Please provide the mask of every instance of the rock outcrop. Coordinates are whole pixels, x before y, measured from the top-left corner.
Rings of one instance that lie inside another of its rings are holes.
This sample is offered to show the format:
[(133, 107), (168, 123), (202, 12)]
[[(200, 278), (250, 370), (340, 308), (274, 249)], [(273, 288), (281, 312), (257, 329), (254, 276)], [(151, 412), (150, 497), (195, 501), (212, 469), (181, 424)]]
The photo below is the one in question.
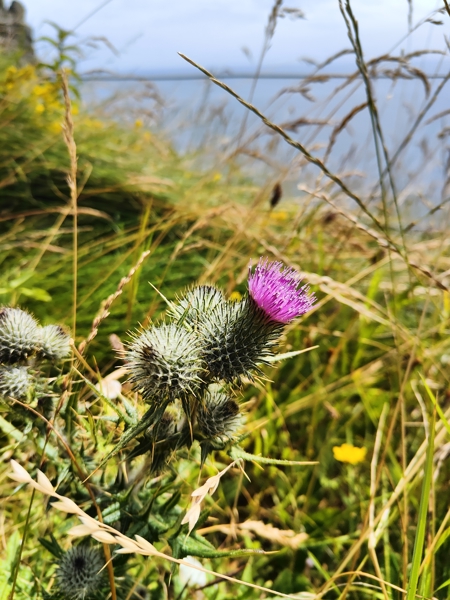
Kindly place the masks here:
[(3, 0), (0, 0), (0, 52), (10, 52), (21, 51), (24, 60), (28, 62), (34, 62), (35, 58), (33, 46), (33, 41), (31, 29), (25, 24), (25, 10), (22, 4), (16, 0), (11, 3), (9, 8), (5, 8)]

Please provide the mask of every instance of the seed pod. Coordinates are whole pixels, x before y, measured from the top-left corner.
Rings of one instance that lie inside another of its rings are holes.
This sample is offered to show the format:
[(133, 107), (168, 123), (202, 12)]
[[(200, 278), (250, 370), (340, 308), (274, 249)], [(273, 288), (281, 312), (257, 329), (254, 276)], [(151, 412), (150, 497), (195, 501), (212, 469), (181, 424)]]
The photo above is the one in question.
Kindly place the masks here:
[(68, 550), (61, 559), (58, 564), (56, 575), (56, 581), (58, 589), (63, 597), (68, 600), (87, 600), (94, 594), (100, 590), (104, 581), (104, 571), (100, 572), (104, 564), (104, 560), (98, 550), (84, 545), (79, 545)]
[(35, 353), (39, 349), (40, 343), (40, 334), (38, 324), (34, 318), (27, 312), (17, 308), (5, 307), (0, 309), (0, 363), (15, 364), (24, 361)]

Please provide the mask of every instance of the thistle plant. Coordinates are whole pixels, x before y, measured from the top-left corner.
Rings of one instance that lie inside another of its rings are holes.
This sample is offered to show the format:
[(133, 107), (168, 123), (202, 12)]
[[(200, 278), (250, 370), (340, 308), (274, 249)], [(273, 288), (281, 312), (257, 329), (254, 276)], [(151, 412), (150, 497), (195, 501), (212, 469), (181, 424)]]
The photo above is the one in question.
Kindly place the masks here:
[(40, 347), (40, 334), (39, 325), (32, 315), (27, 312), (17, 308), (4, 307), (0, 309), (0, 362), (4, 364), (15, 364), (24, 362), (38, 351)]
[(195, 326), (200, 323), (219, 306), (226, 306), (226, 301), (222, 291), (211, 285), (204, 285), (195, 287), (191, 289), (179, 300), (178, 304), (171, 305), (169, 313), (172, 317), (178, 321), (182, 320), (190, 325)]
[(80, 545), (73, 547), (64, 553), (58, 564), (56, 575), (56, 582), (58, 590), (65, 600), (88, 600), (93, 597), (100, 589), (105, 581), (104, 571), (101, 571), (104, 565), (104, 560), (98, 550), (84, 545)]
[(199, 339), (194, 334), (178, 327), (174, 324), (163, 324), (140, 333), (132, 344), (128, 353), (129, 368), (131, 373), (130, 381), (135, 385), (135, 389), (140, 392), (144, 401), (151, 404), (164, 405), (173, 401), (177, 398), (184, 400), (195, 394), (202, 382), (201, 376), (203, 370), (200, 355)]
[(33, 383), (33, 379), (27, 367), (23, 366), (0, 366), (0, 397), (6, 400), (10, 398), (25, 399), (32, 388)]
[(70, 336), (61, 326), (57, 325), (40, 326), (36, 319), (29, 313), (19, 308), (3, 307), (0, 310), (0, 398), (6, 401), (25, 400), (36, 394), (37, 390), (45, 390), (49, 393), (48, 379), (43, 380), (38, 369), (40, 363), (46, 359), (54, 362), (62, 360), (70, 354)]
[(39, 352), (42, 357), (55, 361), (59, 361), (67, 357), (70, 353), (70, 337), (66, 331), (59, 325), (55, 325), (51, 324), (41, 328), (40, 331), (40, 343)]
[[(286, 325), (312, 308), (315, 300), (307, 285), (301, 285), (300, 273), (280, 263), (261, 259), (255, 269), (249, 268), (248, 293), (240, 302), (229, 302), (220, 290), (213, 286), (200, 286), (192, 288), (175, 303), (171, 304), (168, 314), (170, 322), (152, 326), (136, 335), (130, 345), (126, 358), (132, 386), (149, 407), (140, 421), (126, 431), (115, 448), (99, 466), (137, 437), (138, 443), (128, 458), (149, 452), (153, 458), (151, 470), (160, 470), (174, 450), (190, 445), (196, 439), (202, 447), (202, 463), (210, 451), (224, 448), (228, 442), (233, 443), (243, 422), (239, 404), (232, 396), (233, 388), (242, 384), (244, 378), (250, 379), (262, 374), (261, 366), (269, 363)], [(171, 407), (181, 406), (177, 417), (167, 409)]]

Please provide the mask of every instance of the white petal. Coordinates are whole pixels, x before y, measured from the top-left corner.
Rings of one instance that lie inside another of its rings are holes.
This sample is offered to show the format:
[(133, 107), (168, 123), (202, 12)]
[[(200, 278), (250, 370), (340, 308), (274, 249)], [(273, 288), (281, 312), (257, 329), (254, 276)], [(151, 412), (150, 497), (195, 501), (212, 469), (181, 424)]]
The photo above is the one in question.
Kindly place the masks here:
[[(181, 564), (179, 570), (179, 578), (183, 585), (186, 585), (190, 587), (197, 586), (202, 586), (206, 585), (207, 581), (207, 574), (195, 568), (188, 566), (184, 564)], [(191, 556), (186, 556), (182, 561), (189, 563), (198, 567), (202, 567), (201, 563), (198, 560)]]

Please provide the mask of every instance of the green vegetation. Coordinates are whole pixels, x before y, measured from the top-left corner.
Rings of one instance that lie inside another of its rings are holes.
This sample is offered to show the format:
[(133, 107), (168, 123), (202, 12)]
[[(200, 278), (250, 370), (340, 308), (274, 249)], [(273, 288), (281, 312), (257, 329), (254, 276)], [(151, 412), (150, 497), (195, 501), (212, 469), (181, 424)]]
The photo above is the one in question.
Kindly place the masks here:
[[(42, 378), (54, 381), (51, 411), (36, 392), (22, 401), (5, 397), (0, 406), (1, 472), (0, 600), (63, 597), (61, 558), (74, 542), (116, 556), (100, 577), (90, 579), (87, 598), (153, 599), (174, 598), (244, 599), (272, 597), (267, 588), (293, 598), (448, 598), (450, 567), (447, 556), (450, 529), (448, 445), (450, 411), (448, 404), (450, 345), (449, 241), (442, 209), (441, 227), (398, 226), (397, 197), (384, 176), (378, 195), (358, 197), (364, 212), (348, 199), (349, 178), (324, 176), (301, 200), (286, 197), (270, 208), (274, 180), (260, 186), (243, 174), (236, 156), (205, 173), (191, 169), (191, 157), (178, 155), (166, 141), (140, 125), (127, 127), (100, 114), (92, 115), (74, 95), (72, 109), (62, 93), (62, 82), (47, 77), (44, 68), (3, 66), (0, 75), (0, 218), (1, 304), (29, 309), (43, 325), (58, 323), (70, 329), (74, 342), (72, 359), (39, 367)], [(290, 325), (279, 353), (314, 348), (263, 369), (267, 378), (245, 382), (242, 389), (247, 425), (239, 445), (212, 454), (201, 469), (200, 445), (179, 451), (163, 474), (151, 473), (148, 455), (130, 458), (131, 446), (94, 471), (118, 442), (124, 428), (145, 412), (145, 405), (125, 381), (121, 352), (138, 326), (163, 318), (169, 302), (192, 283), (219, 284), (229, 297), (245, 294), (248, 263), (263, 255), (301, 270), (319, 299), (313, 311)], [(67, 532), (80, 523), (76, 515), (52, 507), (42, 476), (35, 491), (8, 478), (12, 458), (36, 480), (38, 468), (49, 478), (47, 490), (71, 499), (83, 512), (142, 544), (129, 554), (118, 554), (106, 537), (74, 539)], [(184, 518), (193, 491), (235, 461), (214, 491), (211, 481), (207, 486), (200, 516), (190, 536)], [(201, 590), (184, 584), (175, 561), (194, 556), (211, 572)], [(121, 378), (122, 394), (113, 398), (106, 382)]]

